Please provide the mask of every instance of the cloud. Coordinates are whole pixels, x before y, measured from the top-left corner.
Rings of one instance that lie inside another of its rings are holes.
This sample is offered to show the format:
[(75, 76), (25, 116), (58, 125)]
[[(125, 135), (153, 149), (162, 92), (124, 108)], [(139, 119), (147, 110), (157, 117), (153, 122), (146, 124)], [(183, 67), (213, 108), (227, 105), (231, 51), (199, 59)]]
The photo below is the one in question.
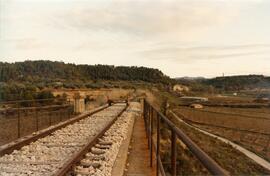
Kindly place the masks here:
[(14, 47), (16, 48), (14, 49), (24, 50), (28, 50), (44, 48), (46, 46), (45, 43), (42, 42), (34, 38), (22, 38), (20, 39), (8, 39), (2, 40), (0, 41), (7, 43), (5, 44), (10, 44)]
[[(262, 70), (262, 66), (267, 67), (270, 60), (260, 58), (269, 58), (269, 47), (270, 39), (267, 33), (270, 26), (268, 22), (269, 10), (267, 4), (269, 0), (93, 0), (89, 1), (81, 0), (44, 0), (40, 1), (30, 0), (18, 0), (6, 1), (0, 0), (0, 58), (34, 58), (38, 59), (63, 58), (67, 62), (95, 64), (99, 63), (121, 65), (141, 65), (159, 68), (171, 75), (192, 74), (215, 74), (227, 64), (226, 69), (237, 71), (241, 67), (251, 70)], [(203, 70), (196, 69), (203, 68)]]
[(105, 4), (102, 1), (99, 5), (92, 6), (88, 4), (76, 6), (67, 11), (54, 14), (53, 15), (55, 19), (53, 21), (55, 26), (60, 26), (69, 30), (72, 28), (83, 32), (92, 31), (104, 31), (114, 33), (126, 33), (132, 36), (147, 37), (167, 36), (184, 38), (188, 35), (196, 36), (197, 34), (201, 34), (205, 28), (217, 25), (221, 25), (235, 19), (234, 18), (237, 14), (233, 7), (228, 3), (217, 1), (206, 0), (204, 1), (171, 1), (154, 0), (150, 1), (110, 1)]
[(270, 44), (247, 44), (243, 45), (220, 46), (192, 46), (188, 47), (182, 46), (178, 47), (172, 46), (165, 46), (153, 49), (146, 50), (141, 52), (141, 55), (147, 58), (154, 59), (161, 59), (177, 61), (185, 61), (208, 60), (213, 60), (229, 58), (240, 58), (246, 56), (250, 56), (254, 57), (261, 56), (266, 56), (270, 54)]

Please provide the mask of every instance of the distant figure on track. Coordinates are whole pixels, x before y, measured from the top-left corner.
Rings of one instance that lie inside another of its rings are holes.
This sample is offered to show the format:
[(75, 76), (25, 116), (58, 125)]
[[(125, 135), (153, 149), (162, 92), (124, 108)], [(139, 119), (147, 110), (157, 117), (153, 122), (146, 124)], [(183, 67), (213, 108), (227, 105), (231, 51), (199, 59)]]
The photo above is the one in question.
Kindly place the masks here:
[(113, 102), (112, 100), (107, 97), (107, 102), (109, 106), (111, 106)]

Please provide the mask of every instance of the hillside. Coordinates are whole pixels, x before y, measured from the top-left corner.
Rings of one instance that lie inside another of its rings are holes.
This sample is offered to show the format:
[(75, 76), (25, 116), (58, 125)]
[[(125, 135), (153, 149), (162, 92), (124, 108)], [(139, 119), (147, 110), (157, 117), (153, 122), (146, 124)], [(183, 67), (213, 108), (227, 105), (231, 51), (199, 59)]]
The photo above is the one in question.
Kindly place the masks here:
[(83, 81), (92, 80), (119, 80), (138, 81), (142, 81), (154, 83), (168, 83), (172, 80), (167, 76), (163, 74), (160, 70), (151, 68), (141, 67), (135, 67), (117, 66), (119, 67), (108, 65), (84, 65), (66, 64), (63, 62), (41, 61), (23, 61), (25, 62), (6, 63), (0, 62), (0, 82), (15, 81), (21, 82), (26, 81), (32, 82), (33, 81), (62, 80), (66, 81), (73, 80), (79, 80)]
[(263, 88), (269, 88), (270, 84), (270, 77), (268, 77), (261, 75), (240, 75), (238, 76), (232, 76), (222, 77), (218, 77), (211, 79), (207, 79), (203, 81), (201, 81), (205, 84), (215, 86), (213, 87), (218, 88), (228, 90), (242, 90), (246, 89)]
[(95, 88), (93, 89), (102, 88), (134, 88), (135, 85), (140, 87), (155, 84), (168, 85), (174, 81), (157, 69), (142, 67), (135, 67), (103, 65), (83, 65), (67, 64), (62, 62), (42, 61), (23, 61), (25, 62), (6, 63), (0, 62), (0, 101), (4, 101), (26, 99), (33, 99), (41, 97), (49, 98), (52, 96), (45, 90), (48, 88), (52, 89), (65, 88), (71, 89), (82, 88)]
[(186, 85), (193, 87), (204, 87), (212, 86), (217, 89), (231, 91), (245, 90), (249, 89), (262, 88), (269, 88), (270, 86), (270, 77), (265, 76), (261, 75), (239, 75), (237, 76), (232, 76), (218, 77), (209, 79), (205, 78), (190, 79), (182, 78), (176, 78), (177, 82)]

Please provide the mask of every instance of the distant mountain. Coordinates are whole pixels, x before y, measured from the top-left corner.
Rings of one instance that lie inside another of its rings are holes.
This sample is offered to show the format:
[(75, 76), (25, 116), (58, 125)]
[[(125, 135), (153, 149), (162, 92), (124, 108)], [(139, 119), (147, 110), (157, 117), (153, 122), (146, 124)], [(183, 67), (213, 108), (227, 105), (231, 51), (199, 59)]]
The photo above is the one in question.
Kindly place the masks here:
[(207, 78), (202, 77), (190, 77), (186, 76), (184, 77), (177, 77), (173, 79), (178, 80), (203, 80)]
[(217, 89), (230, 90), (234, 90), (232, 91), (239, 90), (249, 89), (260, 88), (270, 88), (270, 77), (269, 77), (262, 75), (240, 75), (236, 76), (228, 76), (212, 78), (208, 79), (203, 77), (183, 77), (175, 78), (178, 83), (193, 87), (202, 86), (212, 86)]
[(262, 75), (239, 75), (237, 76), (232, 76), (218, 77), (210, 79), (207, 79), (203, 81), (204, 84), (211, 85), (215, 87), (215, 88), (219, 88), (229, 90), (241, 90), (245, 89), (262, 88), (270, 88), (270, 77), (269, 77)]

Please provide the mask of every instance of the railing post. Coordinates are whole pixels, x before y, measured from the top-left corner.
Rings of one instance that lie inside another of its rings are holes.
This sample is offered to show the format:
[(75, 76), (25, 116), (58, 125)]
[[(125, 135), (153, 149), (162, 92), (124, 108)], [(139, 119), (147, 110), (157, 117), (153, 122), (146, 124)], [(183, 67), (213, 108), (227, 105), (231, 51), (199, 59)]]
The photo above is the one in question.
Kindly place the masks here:
[(176, 152), (177, 154), (176, 149), (176, 135), (174, 130), (171, 130), (171, 174), (172, 176), (176, 176)]
[(145, 99), (143, 99), (142, 103), (143, 103), (142, 107), (143, 105), (143, 112), (142, 113), (144, 118), (145, 116)]
[(52, 125), (51, 112), (49, 112), (49, 126), (51, 126)]
[(150, 149), (150, 145), (151, 141), (150, 142), (151, 134), (151, 112), (152, 108), (149, 104), (148, 118), (146, 119), (148, 120), (147, 125), (147, 130), (148, 144), (148, 149)]
[(160, 168), (159, 163), (159, 159), (160, 155), (159, 157), (160, 149), (160, 117), (158, 113), (157, 116), (157, 144), (156, 159), (156, 175), (158, 176), (159, 174), (159, 166)]
[(18, 105), (18, 110), (17, 123), (17, 131), (18, 137), (19, 139), (21, 135), (20, 133), (21, 129), (20, 131), (21, 128), (20, 117), (21, 119), (20, 114), (20, 109)]
[(150, 128), (150, 165), (152, 168), (153, 162), (152, 163), (153, 160), (153, 143), (152, 139), (153, 133), (153, 120), (154, 122), (153, 116), (153, 112), (154, 110), (152, 106), (151, 111), (151, 116), (150, 125), (151, 123)]
[(148, 110), (149, 106), (145, 100), (145, 114), (144, 118), (145, 126), (146, 136), (147, 134), (147, 120)]
[(148, 128), (147, 132), (148, 134), (147, 133), (148, 140), (148, 149), (150, 149), (151, 142), (150, 138), (151, 138), (150, 132), (151, 134), (151, 111), (152, 107), (150, 105), (148, 115), (148, 126), (147, 124)]
[[(62, 118), (64, 112), (63, 111), (63, 110), (58, 111), (60, 112), (60, 122), (62, 122), (63, 116)], [(62, 111), (63, 113), (61, 113)]]
[(71, 116), (71, 108), (69, 106), (68, 111), (68, 117), (70, 120)]
[(40, 130), (39, 129), (39, 125), (38, 112), (36, 108), (35, 109), (36, 124), (36, 131)]

